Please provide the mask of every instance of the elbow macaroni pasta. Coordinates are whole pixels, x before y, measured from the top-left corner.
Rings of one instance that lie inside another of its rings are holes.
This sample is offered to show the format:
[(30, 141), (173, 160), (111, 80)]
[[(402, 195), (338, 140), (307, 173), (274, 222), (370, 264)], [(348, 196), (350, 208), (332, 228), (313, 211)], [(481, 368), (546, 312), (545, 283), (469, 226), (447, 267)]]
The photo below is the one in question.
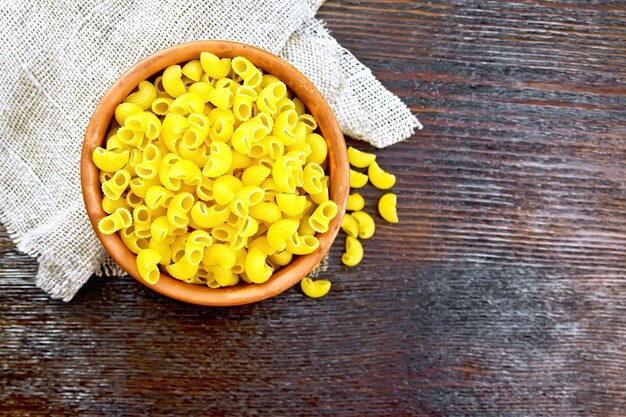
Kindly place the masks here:
[[(98, 229), (103, 234), (119, 233), (123, 244), (136, 255), (137, 272), (145, 282), (155, 284), (164, 270), (172, 277), (188, 283), (207, 285), (212, 288), (234, 285), (241, 281), (259, 284), (267, 281), (277, 269), (290, 263), (294, 256), (305, 255), (318, 250), (320, 243), (315, 234), (327, 231), (331, 220), (337, 215), (337, 205), (329, 199), (328, 178), (325, 171), (328, 149), (325, 139), (317, 131), (317, 121), (307, 112), (303, 102), (292, 94), (281, 80), (270, 74), (264, 74), (247, 57), (223, 58), (204, 51), (198, 59), (168, 67), (153, 79), (143, 81), (115, 109), (115, 121), (104, 145), (93, 150), (92, 159), (98, 170), (103, 194), (102, 207), (107, 215), (99, 220)], [(362, 236), (361, 223), (351, 216), (356, 236)], [(327, 292), (322, 284), (315, 284), (313, 293)], [(391, 205), (386, 202), (381, 205), (388, 212)]]

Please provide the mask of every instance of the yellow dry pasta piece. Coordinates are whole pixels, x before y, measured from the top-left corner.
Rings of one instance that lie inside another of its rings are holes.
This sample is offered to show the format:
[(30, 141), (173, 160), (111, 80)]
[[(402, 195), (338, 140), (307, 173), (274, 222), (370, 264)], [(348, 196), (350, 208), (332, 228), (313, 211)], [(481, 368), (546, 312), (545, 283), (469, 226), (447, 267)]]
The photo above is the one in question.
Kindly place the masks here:
[(159, 241), (153, 238), (150, 238), (148, 248), (158, 253), (161, 257), (160, 264), (165, 266), (169, 264), (171, 260), (171, 245), (175, 239), (171, 238)]
[(273, 272), (272, 268), (266, 263), (266, 256), (262, 253), (260, 249), (254, 248), (249, 250), (246, 257), (245, 268), (246, 276), (251, 282), (259, 284), (267, 281), (271, 276)]
[(130, 103), (122, 103), (116, 106), (114, 113), (115, 115), (115, 119), (121, 127), (123, 126), (126, 118), (132, 114), (139, 113), (143, 111), (142, 107), (141, 107), (136, 104)]
[(341, 259), (343, 263), (347, 266), (355, 266), (360, 263), (363, 257), (363, 248), (361, 244), (358, 239), (348, 236), (345, 243), (345, 251), (342, 255)]
[(296, 144), (297, 138), (295, 133), (295, 129), (298, 119), (297, 113), (293, 110), (288, 110), (284, 112), (279, 114), (275, 119), (272, 131), (272, 135), (280, 139), (283, 144), (288, 145)]
[(368, 152), (361, 151), (353, 147), (348, 147), (347, 152), (348, 158), (351, 165), (358, 168), (365, 168), (371, 165), (376, 159), (376, 155)]
[(280, 252), (286, 249), (286, 242), (293, 234), (297, 232), (299, 225), (299, 221), (288, 219), (281, 219), (272, 224), (267, 231), (267, 240), (269, 245), (276, 251)]
[(115, 200), (120, 198), (130, 183), (131, 177), (127, 170), (122, 169), (115, 172), (112, 178), (102, 184), (102, 189), (104, 196), (108, 197)]
[(160, 185), (160, 180), (156, 177), (152, 179), (146, 179), (137, 177), (132, 179), (129, 185), (130, 189), (132, 190), (134, 194), (141, 198), (145, 198), (147, 194), (147, 190), (151, 187), (156, 185)]
[(133, 208), (133, 223), (137, 236), (141, 238), (146, 238), (150, 237), (150, 228), (152, 220), (150, 211), (147, 206), (140, 204)]
[(368, 239), (372, 237), (375, 231), (375, 223), (373, 219), (370, 215), (363, 211), (357, 211), (352, 213), (351, 212), (352, 217), (356, 219), (358, 223), (359, 227), (359, 239)]
[(269, 256), (269, 260), (276, 266), (284, 266), (290, 263), (293, 257), (293, 254), (285, 250), (286, 251), (279, 252)]
[(211, 232), (213, 237), (217, 240), (224, 242), (231, 242), (239, 236), (237, 229), (225, 223), (217, 226), (213, 228)]
[(170, 224), (168, 220), (166, 214), (161, 216), (157, 217), (152, 221), (151, 228), (151, 234), (152, 238), (158, 242), (163, 241), (167, 237), (171, 235), (174, 229), (174, 226)]
[(106, 150), (101, 147), (97, 147), (92, 154), (93, 162), (101, 171), (114, 172), (123, 168), (129, 160), (129, 152), (126, 150)]
[(190, 93), (194, 93), (200, 96), (205, 104), (210, 101), (211, 93), (215, 88), (210, 84), (205, 82), (196, 82), (189, 86), (188, 91)]
[(237, 193), (229, 205), (231, 212), (236, 214), (237, 216), (242, 217), (247, 216), (249, 212), (249, 208), (262, 202), (264, 197), (264, 191), (261, 187), (255, 186), (243, 186)]
[(319, 205), (323, 203), (324, 202), (329, 200), (329, 193), (328, 184), (329, 178), (328, 176), (324, 176), (321, 180), (322, 190), (320, 193), (316, 194), (311, 194), (310, 197), (313, 202)]
[(249, 165), (244, 171), (241, 177), (241, 180), (244, 185), (251, 185), (260, 186), (264, 180), (268, 178), (271, 173), (271, 169), (263, 165)]
[(366, 185), (368, 180), (368, 176), (364, 174), (354, 170), (350, 169), (350, 176), (349, 181), (351, 189), (352, 188), (360, 188)]
[(176, 162), (181, 159), (177, 154), (173, 153), (168, 153), (163, 156), (161, 160), (161, 165), (159, 171), (159, 179), (164, 187), (170, 190), (175, 191), (180, 190), (182, 184), (181, 180), (170, 177), (171, 169)]
[(320, 233), (324, 233), (328, 231), (330, 221), (337, 215), (338, 209), (336, 204), (331, 199), (320, 204), (311, 215), (309, 219), (309, 223), (311, 227)]
[(395, 185), (396, 179), (395, 175), (389, 173), (380, 168), (375, 161), (371, 163), (368, 169), (368, 174), (370, 182), (377, 188), (384, 190), (391, 188)]
[(152, 285), (156, 284), (158, 282), (160, 275), (158, 265), (162, 258), (158, 252), (150, 249), (144, 249), (137, 254), (136, 263), (139, 274), (146, 282)]
[(237, 285), (239, 278), (235, 275), (231, 269), (224, 269), (217, 265), (207, 267), (207, 271), (211, 273), (212, 276), (219, 286), (228, 286)]
[(152, 210), (162, 207), (167, 208), (171, 200), (175, 196), (174, 192), (159, 185), (155, 185), (148, 188), (145, 198), (146, 205)]
[(259, 249), (266, 256), (273, 255), (275, 251), (269, 244), (266, 236), (259, 236), (249, 243), (247, 249), (249, 251), (254, 248)]
[(170, 111), (174, 114), (187, 115), (191, 113), (202, 113), (204, 109), (204, 104), (205, 102), (200, 94), (189, 92), (181, 95), (176, 98), (173, 102), (170, 107)]
[(232, 161), (231, 165), (230, 170), (243, 169), (251, 165), (251, 160), (250, 156), (247, 155), (233, 150), (232, 155)]
[(202, 76), (203, 70), (200, 60), (191, 60), (184, 65), (181, 70), (182, 74), (194, 81), (199, 81), (201, 76)]
[(122, 229), (118, 232), (123, 243), (132, 253), (137, 254), (142, 250), (148, 248), (148, 241), (144, 238), (140, 238), (135, 234), (134, 230), (134, 226), (130, 226)]
[(170, 170), (169, 176), (174, 179), (182, 180), (185, 184), (196, 185), (201, 183), (203, 179), (202, 174), (199, 167), (193, 162), (188, 160), (180, 159), (174, 163)]
[(246, 238), (250, 237), (256, 234), (258, 230), (259, 225), (256, 219), (250, 216), (246, 216), (243, 220), (242, 224), (238, 229), (240, 236)]
[(121, 207), (116, 209), (113, 213), (107, 216), (102, 218), (98, 223), (98, 228), (100, 232), (106, 235), (114, 233), (119, 230), (129, 227), (132, 223), (132, 216), (129, 210), (123, 207)]
[(194, 204), (194, 198), (192, 194), (187, 192), (182, 192), (175, 195), (168, 206), (167, 214), (167, 218), (170, 224), (177, 228), (181, 228), (186, 227), (189, 221), (188, 215)]
[(315, 119), (312, 115), (308, 114), (302, 114), (298, 116), (298, 122), (299, 122), (303, 123), (306, 127), (307, 134), (308, 133), (312, 133), (317, 127), (317, 123)]
[(223, 175), (216, 179), (213, 185), (213, 195), (215, 200), (217, 204), (223, 205), (227, 205), (234, 199), (237, 192), (242, 189), (244, 185), (242, 184), (241, 180), (231, 175)]
[(213, 178), (219, 177), (225, 174), (231, 166), (233, 157), (232, 150), (229, 145), (223, 142), (213, 142), (210, 146), (210, 156), (202, 171), (202, 175)]
[(174, 100), (170, 98), (162, 97), (157, 97), (151, 104), (150, 108), (154, 114), (158, 115), (163, 116), (169, 113), (172, 104)]
[(180, 114), (169, 113), (165, 117), (162, 124), (162, 138), (163, 142), (171, 153), (178, 153), (178, 146), (182, 140), (183, 133), (188, 129), (189, 123), (186, 117)]
[(397, 206), (397, 198), (395, 194), (391, 193), (387, 193), (382, 196), (379, 200), (378, 205), (378, 209), (380, 214), (382, 218), (388, 222), (393, 223), (398, 223), (398, 218), (396, 204)]
[(323, 192), (322, 179), (324, 176), (324, 171), (318, 163), (311, 162), (306, 165), (303, 170), (303, 187), (306, 192), (310, 194), (319, 194)]
[(355, 194), (350, 194), (347, 200), (347, 205), (346, 209), (349, 211), (360, 211), (364, 208), (365, 202), (365, 201), (362, 195), (358, 193), (353, 193)]
[(121, 198), (117, 199), (111, 199), (110, 197), (104, 196), (102, 202), (102, 206), (104, 211), (108, 214), (113, 213), (116, 209), (120, 208), (124, 208), (129, 209), (129, 207), (125, 199)]
[(133, 208), (139, 205), (143, 202), (143, 199), (132, 191), (128, 191), (126, 195), (126, 201), (129, 206), (129, 207)]
[(275, 82), (271, 83), (264, 87), (261, 92), (259, 92), (256, 102), (258, 109), (263, 112), (270, 114), (273, 114), (277, 112), (277, 104), (286, 94), (287, 89), (285, 84), (280, 81)]
[(125, 103), (129, 103), (136, 104), (144, 110), (149, 109), (153, 101), (157, 98), (157, 89), (153, 84), (148, 81), (143, 81), (139, 83), (136, 92), (129, 94), (124, 100)]
[(227, 76), (231, 70), (231, 59), (225, 58), (220, 58), (213, 54), (209, 52), (202, 52), (200, 55), (200, 59), (201, 65), (204, 71), (208, 76), (212, 78), (217, 79), (223, 78)]
[(171, 65), (164, 70), (161, 81), (164, 89), (170, 96), (176, 98), (186, 93), (187, 91), (184, 83), (182, 79), (182, 71), (180, 65)]
[(158, 177), (161, 158), (161, 152), (157, 146), (153, 144), (149, 144), (143, 151), (141, 161), (135, 167), (135, 171), (136, 175), (145, 180), (151, 180)]
[(254, 206), (249, 208), (249, 215), (260, 221), (270, 223), (274, 223), (282, 218), (281, 210), (276, 204), (267, 202), (262, 202)]
[(231, 108), (233, 105), (234, 99), (234, 95), (231, 89), (224, 87), (219, 88), (214, 88), (210, 93), (209, 98), (209, 102), (219, 109), (225, 110)]
[(318, 249), (319, 245), (319, 241), (316, 237), (307, 235), (301, 236), (294, 234), (287, 240), (287, 244), (286, 249), (295, 255), (305, 255), (313, 252)]
[(261, 84), (262, 78), (262, 74), (247, 58), (239, 56), (232, 59), (232, 67), (233, 71), (243, 79), (245, 84), (253, 88)]
[(350, 214), (345, 213), (343, 218), (341, 226), (342, 230), (349, 236), (357, 238), (359, 234), (359, 224), (357, 220)]
[(203, 259), (205, 249), (213, 244), (213, 238), (205, 230), (195, 230), (190, 233), (185, 242), (185, 252), (184, 256), (189, 264), (198, 265)]
[(199, 200), (210, 201), (214, 200), (213, 189), (214, 180), (207, 178), (203, 177), (202, 182), (196, 186), (196, 194)]
[(302, 290), (304, 294), (311, 298), (320, 298), (328, 294), (330, 290), (331, 286), (331, 282), (327, 280), (313, 280), (308, 277), (302, 279), (300, 284)]
[(292, 216), (296, 216), (304, 212), (307, 201), (306, 196), (302, 196), (291, 194), (277, 194), (276, 197), (276, 202), (281, 211), (287, 215)]
[(190, 263), (185, 257), (184, 257), (177, 262), (166, 266), (165, 268), (170, 275), (174, 278), (181, 280), (187, 280), (193, 277), (197, 273), (198, 269), (198, 265), (194, 265)]

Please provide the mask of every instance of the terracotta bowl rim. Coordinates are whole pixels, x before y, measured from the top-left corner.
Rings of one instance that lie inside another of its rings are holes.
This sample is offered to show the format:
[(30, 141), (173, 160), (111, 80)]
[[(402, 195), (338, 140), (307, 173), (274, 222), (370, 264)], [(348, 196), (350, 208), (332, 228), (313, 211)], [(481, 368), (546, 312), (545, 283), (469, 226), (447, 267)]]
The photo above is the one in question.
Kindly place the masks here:
[[(247, 44), (220, 40), (201, 40), (175, 45), (156, 52), (141, 60), (120, 76), (106, 92), (94, 111), (85, 133), (81, 157), (81, 184), (86, 210), (94, 231), (109, 254), (125, 271), (142, 284), (163, 295), (188, 303), (210, 306), (227, 306), (247, 304), (270, 298), (290, 288), (308, 274), (323, 258), (329, 250), (339, 231), (349, 192), (349, 168), (344, 137), (332, 109), (311, 81), (290, 64), (274, 54)], [(185, 283), (171, 277), (162, 270), (158, 284), (150, 285), (140, 277), (135, 264), (136, 255), (125, 247), (118, 234), (104, 235), (97, 228), (98, 220), (107, 215), (101, 207), (102, 195), (98, 176), (99, 171), (92, 160), (93, 149), (103, 144), (113, 116), (115, 107), (139, 82), (149, 78), (171, 65), (197, 59), (202, 51), (209, 51), (221, 57), (245, 56), (261, 69), (277, 76), (304, 102), (308, 110), (318, 121), (318, 127), (328, 144), (330, 198), (338, 205), (339, 215), (331, 222), (328, 232), (316, 235), (320, 241), (320, 248), (311, 254), (295, 257), (291, 263), (281, 268), (264, 284), (249, 284), (241, 283), (231, 287), (212, 289), (206, 286)]]

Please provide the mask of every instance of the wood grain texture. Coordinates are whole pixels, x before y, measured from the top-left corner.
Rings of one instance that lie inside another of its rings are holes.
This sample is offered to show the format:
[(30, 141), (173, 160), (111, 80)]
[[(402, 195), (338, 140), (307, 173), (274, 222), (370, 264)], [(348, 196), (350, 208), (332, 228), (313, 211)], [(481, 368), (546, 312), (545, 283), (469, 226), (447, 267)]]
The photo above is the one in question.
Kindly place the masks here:
[[(71, 304), (50, 300), (30, 283), (37, 265), (16, 251), (3, 230), (0, 236), (0, 414), (213, 415), (621, 416), (626, 408), (626, 90), (626, 8), (622, 1), (545, 0), (481, 1), (438, 0), (434, 1), (330, 1), (319, 11), (336, 38), (368, 66), (388, 88), (404, 98), (426, 127), (406, 142), (378, 152), (381, 166), (398, 174), (400, 225), (380, 225), (374, 238), (365, 242), (366, 258), (359, 267), (350, 270), (340, 265), (341, 244), (332, 247), (328, 277), (334, 282), (330, 295), (319, 301), (305, 298), (297, 288), (259, 304), (228, 308), (200, 308), (165, 299), (127, 278), (93, 278)], [(373, 212), (378, 192), (367, 189), (368, 207)]]

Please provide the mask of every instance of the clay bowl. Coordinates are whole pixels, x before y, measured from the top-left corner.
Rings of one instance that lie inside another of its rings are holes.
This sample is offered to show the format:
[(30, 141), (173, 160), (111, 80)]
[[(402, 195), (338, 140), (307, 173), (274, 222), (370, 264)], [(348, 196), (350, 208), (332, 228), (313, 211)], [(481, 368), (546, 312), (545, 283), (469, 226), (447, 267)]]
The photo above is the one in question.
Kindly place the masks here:
[[(164, 295), (182, 301), (199, 305), (218, 306), (240, 305), (263, 300), (281, 293), (301, 280), (322, 260), (336, 237), (340, 227), (349, 191), (349, 168), (344, 139), (337, 121), (330, 107), (316, 87), (302, 74), (288, 63), (272, 53), (244, 44), (226, 41), (196, 41), (174, 46), (156, 53), (140, 61), (120, 77), (106, 93), (95, 110), (86, 131), (81, 156), (81, 183), (84, 200), (89, 218), (98, 237), (111, 257), (127, 272), (139, 282)], [(338, 206), (339, 214), (331, 223), (328, 232), (317, 235), (321, 245), (318, 250), (308, 255), (294, 257), (292, 262), (276, 271), (265, 284), (250, 284), (242, 283), (232, 287), (214, 289), (204, 286), (185, 283), (173, 278), (163, 271), (157, 284), (150, 285), (140, 278), (136, 266), (136, 255), (126, 248), (118, 234), (102, 235), (96, 225), (106, 214), (101, 207), (102, 195), (99, 180), (99, 170), (92, 161), (92, 153), (96, 147), (102, 146), (114, 115), (114, 109), (140, 82), (164, 70), (167, 66), (197, 59), (202, 51), (209, 51), (220, 57), (244, 56), (265, 72), (275, 75), (284, 82), (293, 93), (303, 101), (309, 111), (318, 121), (318, 130), (327, 141), (329, 162), (328, 167), (330, 197)]]

